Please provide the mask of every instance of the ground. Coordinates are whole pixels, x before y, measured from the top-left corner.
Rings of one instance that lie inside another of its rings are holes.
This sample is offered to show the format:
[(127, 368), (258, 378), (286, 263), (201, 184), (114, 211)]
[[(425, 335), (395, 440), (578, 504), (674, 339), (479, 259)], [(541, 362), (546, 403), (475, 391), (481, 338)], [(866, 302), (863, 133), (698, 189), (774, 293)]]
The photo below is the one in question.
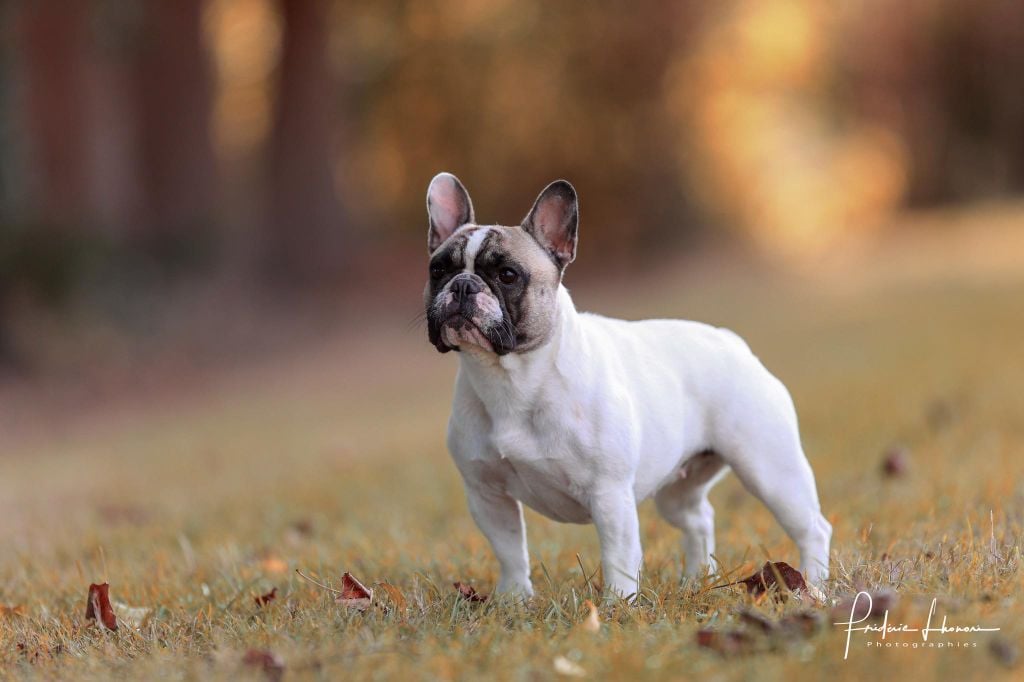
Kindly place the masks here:
[[(621, 285), (575, 287), (579, 306), (625, 317), (681, 316), (728, 326), (740, 333), (793, 393), (826, 515), (834, 526), (830, 597), (840, 601), (861, 589), (897, 592), (888, 621), (921, 627), (934, 597), (938, 621), (1002, 630), (932, 636), (931, 640), (967, 643), (957, 648), (910, 648), (920, 633), (890, 634), (900, 648), (867, 647), (879, 637), (855, 633), (845, 661), (846, 634), (828, 606), (750, 597), (721, 577), (682, 587), (678, 535), (644, 502), (641, 515), (646, 571), (639, 605), (601, 604), (599, 632), (581, 628), (597, 577), (598, 549), (592, 527), (561, 525), (527, 514), (536, 598), (525, 604), (462, 601), (451, 584), (461, 580), (488, 594), (497, 581), (497, 565), (468, 514), (457, 474), (444, 449), (444, 431), (456, 357), (437, 355), (407, 317), (386, 314), (243, 368), (211, 373), (163, 392), (127, 385), (117, 398), (78, 395), (73, 411), (39, 389), (3, 394), (8, 430), (0, 460), (0, 601), (0, 674), (14, 677), (259, 679), (279, 673), (242, 662), (250, 649), (266, 649), (281, 659), (285, 678), (552, 679), (567, 674), (624, 679), (801, 679), (992, 679), (1021, 673), (1013, 657), (1024, 639), (1021, 558), (1024, 522), (1024, 314), (1024, 271), (1013, 268), (942, 268), (970, 249), (958, 247), (918, 269), (899, 257), (837, 267), (836, 276), (781, 276), (726, 259), (694, 268), (670, 268)], [(730, 476), (714, 491), (719, 557), (732, 579), (747, 576), (768, 558), (798, 564), (795, 548), (763, 508)], [(739, 615), (746, 608), (774, 619), (810, 608), (820, 616), (810, 635), (752, 636), (751, 650), (725, 653), (697, 645), (698, 629), (757, 631)], [(153, 610), (138, 629), (125, 619), (110, 633), (84, 620), (88, 587), (108, 581), (113, 601)], [(346, 570), (375, 590), (375, 604), (363, 612), (334, 603), (334, 594), (300, 577), (295, 569), (337, 588)], [(903, 448), (907, 469), (896, 477), (884, 474), (881, 461), (891, 448)], [(274, 588), (277, 598), (260, 608), (254, 598)]]

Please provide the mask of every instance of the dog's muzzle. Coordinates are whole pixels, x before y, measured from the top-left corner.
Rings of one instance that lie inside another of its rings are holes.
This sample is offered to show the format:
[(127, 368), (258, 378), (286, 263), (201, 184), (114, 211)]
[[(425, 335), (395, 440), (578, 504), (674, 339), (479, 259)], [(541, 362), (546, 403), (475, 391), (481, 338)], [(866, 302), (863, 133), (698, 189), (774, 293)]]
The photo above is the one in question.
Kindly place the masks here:
[(460, 315), (468, 320), (472, 320), (476, 310), (475, 296), (485, 289), (483, 281), (477, 276), (469, 273), (463, 273), (456, 276), (448, 286), (450, 295), (444, 303), (445, 308), (442, 312), (444, 318), (449, 318), (455, 315)]
[(482, 279), (474, 273), (460, 273), (450, 281), (443, 291), (439, 294), (428, 312), (428, 329), (431, 342), (442, 352), (459, 349), (463, 344), (470, 343), (501, 354), (507, 351), (503, 342), (506, 337), (511, 338), (511, 334), (499, 331), (503, 321), (501, 306)]

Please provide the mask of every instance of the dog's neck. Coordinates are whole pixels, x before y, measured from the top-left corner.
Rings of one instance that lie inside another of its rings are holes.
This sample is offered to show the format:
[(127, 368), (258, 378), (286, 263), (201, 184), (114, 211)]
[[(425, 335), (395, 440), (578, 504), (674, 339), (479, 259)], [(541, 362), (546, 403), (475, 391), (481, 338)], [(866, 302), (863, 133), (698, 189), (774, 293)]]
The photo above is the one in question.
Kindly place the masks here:
[(510, 353), (502, 356), (476, 348), (466, 348), (460, 352), (460, 373), (465, 373), (477, 394), (489, 408), (529, 402), (550, 381), (565, 377), (580, 356), (582, 339), (579, 333), (579, 315), (567, 289), (560, 284), (555, 297), (555, 318), (547, 341), (533, 350), (520, 353)]

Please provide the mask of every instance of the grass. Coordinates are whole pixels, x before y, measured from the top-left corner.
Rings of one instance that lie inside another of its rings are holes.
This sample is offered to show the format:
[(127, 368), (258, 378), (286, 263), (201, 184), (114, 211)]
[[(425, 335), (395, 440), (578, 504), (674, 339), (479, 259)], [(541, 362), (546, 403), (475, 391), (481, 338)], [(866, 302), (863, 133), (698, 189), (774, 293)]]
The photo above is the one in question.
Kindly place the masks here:
[[(582, 600), (598, 598), (586, 576), (599, 566), (593, 528), (561, 525), (527, 514), (536, 598), (525, 605), (496, 600), (475, 604), (459, 600), (451, 584), (458, 579), (488, 593), (496, 582), (497, 565), (467, 512), (458, 477), (442, 443), (455, 359), (436, 355), (417, 331), (385, 319), (257, 367), (216, 375), (168, 396), (133, 395), (77, 415), (51, 415), (3, 446), (0, 470), (0, 605), (23, 606), (21, 615), (0, 614), (0, 674), (11, 677), (260, 679), (275, 674), (241, 662), (249, 648), (269, 649), (283, 660), (285, 679), (555, 679), (570, 661), (592, 678), (704, 679), (989, 679), (1021, 673), (989, 651), (993, 639), (1017, 648), (1024, 638), (1020, 561), (1024, 524), (1024, 315), (1024, 280), (976, 283), (964, 278), (817, 288), (737, 274), (664, 275), (626, 292), (577, 290), (580, 306), (631, 317), (682, 316), (728, 325), (743, 335), (793, 392), (826, 514), (835, 527), (830, 594), (838, 599), (864, 589), (890, 588), (900, 595), (889, 621), (921, 626), (933, 597), (950, 623), (1002, 628), (1000, 632), (945, 637), (977, 646), (952, 649), (872, 649), (858, 636), (844, 661), (845, 634), (819, 606), (824, 623), (811, 637), (759, 638), (752, 654), (723, 655), (696, 644), (697, 630), (746, 628), (739, 614), (744, 607), (775, 618), (807, 605), (754, 600), (737, 590), (681, 587), (678, 536), (645, 502), (641, 515), (646, 564), (640, 605), (604, 604), (597, 634), (577, 626), (587, 613)], [(796, 550), (763, 508), (730, 477), (714, 491), (720, 559), (734, 577), (748, 575), (768, 558), (797, 564)], [(143, 627), (106, 632), (83, 621), (89, 583), (109, 581), (113, 600), (153, 610)], [(369, 586), (386, 582), (398, 590), (364, 613), (334, 604), (332, 594), (298, 577), (295, 568), (336, 586), (348, 570)], [(896, 443), (911, 453), (907, 475), (890, 479), (880, 474), (882, 453)], [(276, 586), (277, 599), (261, 609), (253, 598)], [(890, 641), (919, 641), (906, 633)]]

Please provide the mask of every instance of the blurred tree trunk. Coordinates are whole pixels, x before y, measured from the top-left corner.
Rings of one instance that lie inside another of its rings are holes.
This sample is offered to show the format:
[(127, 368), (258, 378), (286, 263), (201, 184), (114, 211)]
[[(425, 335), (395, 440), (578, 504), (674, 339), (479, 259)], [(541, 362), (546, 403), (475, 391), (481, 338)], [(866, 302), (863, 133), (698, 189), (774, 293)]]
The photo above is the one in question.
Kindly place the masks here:
[(280, 0), (283, 22), (283, 45), (274, 128), (270, 144), (270, 207), (265, 259), (270, 274), (277, 284), (310, 284), (336, 276), (342, 271), (341, 240), (344, 230), (344, 216), (334, 188), (332, 129), (333, 114), (332, 99), (335, 95), (326, 54), (329, 25), (328, 3), (323, 0)]
[(202, 41), (202, 0), (148, 0), (138, 50), (137, 74), (139, 147), (143, 201), (141, 221), (142, 241), (155, 250), (157, 256), (167, 260), (195, 259), (195, 248), (209, 246), (215, 236), (212, 229), (216, 218), (216, 166), (209, 126), (212, 99), (209, 65)]
[(89, 23), (90, 3), (86, 0), (38, 0), (22, 4), (18, 18), (18, 44), (24, 76), (23, 122), (27, 129), (29, 165), (29, 213), (46, 226), (68, 226), (88, 222), (91, 216), (90, 203), (89, 115), (87, 77), (90, 50)]

